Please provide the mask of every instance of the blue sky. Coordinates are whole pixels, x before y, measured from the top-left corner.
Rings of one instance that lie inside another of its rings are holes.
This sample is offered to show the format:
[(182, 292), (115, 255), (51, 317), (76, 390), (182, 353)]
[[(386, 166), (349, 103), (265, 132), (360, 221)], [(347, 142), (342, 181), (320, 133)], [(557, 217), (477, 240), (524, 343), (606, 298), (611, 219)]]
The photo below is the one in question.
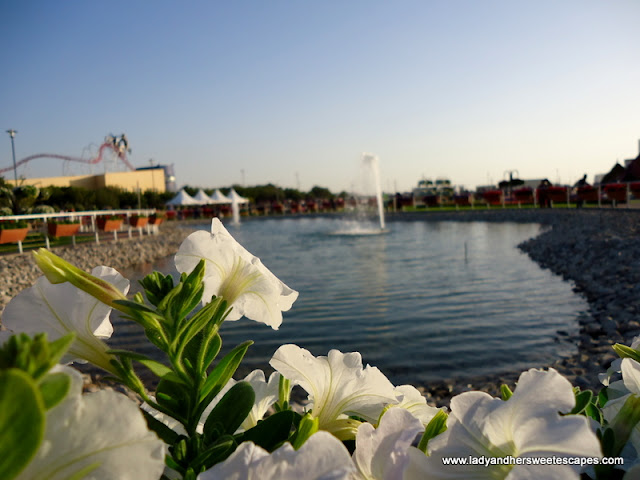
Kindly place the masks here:
[[(133, 149), (129, 160), (135, 165), (174, 164), (178, 183), (211, 188), (243, 182), (249, 185), (270, 183), (307, 190), (317, 184), (338, 192), (353, 185), (362, 151), (378, 155), (384, 190), (409, 190), (422, 178), (446, 177), (469, 188), (503, 179), (507, 170), (517, 170), (522, 178), (547, 178), (573, 183), (585, 173), (590, 177), (609, 170), (615, 162), (637, 156), (640, 133), (640, 1), (503, 1), (423, 0), (419, 1), (265, 1), (209, 2), (145, 1), (131, 2), (41, 1), (3, 2), (0, 19), (0, 42), (3, 46), (0, 82), (0, 167), (12, 165), (8, 128), (19, 130), (15, 140), (17, 159), (40, 152), (85, 156), (110, 133), (126, 133)], [(43, 158), (18, 171), (26, 177), (89, 173), (86, 168)]]

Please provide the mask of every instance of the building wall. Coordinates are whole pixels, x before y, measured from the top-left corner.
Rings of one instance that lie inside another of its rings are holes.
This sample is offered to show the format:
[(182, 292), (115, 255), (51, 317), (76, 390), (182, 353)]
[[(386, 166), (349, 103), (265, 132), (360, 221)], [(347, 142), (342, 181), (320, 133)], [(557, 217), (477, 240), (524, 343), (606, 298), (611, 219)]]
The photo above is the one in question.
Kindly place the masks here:
[[(69, 187), (69, 186), (78, 187), (89, 189), (95, 189), (107, 187), (115, 187), (130, 191), (137, 191), (138, 187), (141, 191), (154, 190), (160, 193), (165, 192), (165, 176), (162, 168), (124, 172), (114, 172), (96, 175), (31, 178), (18, 180), (18, 184), (23, 185), (33, 185), (40, 188), (48, 186)], [(14, 180), (5, 179), (7, 183), (15, 184)]]

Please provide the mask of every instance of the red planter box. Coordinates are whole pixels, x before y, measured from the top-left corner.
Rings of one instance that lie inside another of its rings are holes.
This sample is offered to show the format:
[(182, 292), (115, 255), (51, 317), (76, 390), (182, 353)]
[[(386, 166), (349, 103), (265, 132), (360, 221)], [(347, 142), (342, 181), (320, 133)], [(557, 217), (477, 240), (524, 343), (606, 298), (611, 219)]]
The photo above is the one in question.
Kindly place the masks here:
[(151, 225), (159, 225), (163, 222), (163, 218), (155, 217), (150, 217), (148, 223)]
[(609, 200), (614, 200), (617, 202), (625, 202), (627, 197), (627, 188), (626, 184), (608, 184), (604, 186), (604, 190)]
[(137, 217), (130, 217), (129, 222), (130, 225), (135, 228), (141, 228), (146, 226), (150, 218), (146, 217), (139, 217), (135, 216)]
[(598, 202), (598, 189), (594, 187), (590, 186), (581, 186), (583, 187), (578, 187), (577, 191), (577, 195), (578, 199), (587, 202)]
[(57, 237), (74, 236), (77, 234), (80, 228), (80, 223), (70, 224), (58, 224), (48, 223), (47, 227), (49, 236)]
[(502, 202), (503, 191), (499, 190), (490, 190), (482, 193), (482, 196), (485, 202), (491, 205), (500, 205)]
[(105, 232), (115, 231), (119, 230), (121, 225), (122, 225), (123, 221), (122, 219), (112, 219), (98, 218), (98, 227)]
[(17, 229), (0, 229), (0, 244), (11, 243), (15, 243), (24, 241), (27, 235), (29, 228), (19, 228)]

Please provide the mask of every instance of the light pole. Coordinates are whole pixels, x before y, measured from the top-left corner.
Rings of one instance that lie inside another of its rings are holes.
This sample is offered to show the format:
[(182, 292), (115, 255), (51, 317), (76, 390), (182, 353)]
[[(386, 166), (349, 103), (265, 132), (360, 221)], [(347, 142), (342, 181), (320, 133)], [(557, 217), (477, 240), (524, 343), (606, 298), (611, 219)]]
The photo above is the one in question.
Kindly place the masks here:
[(10, 136), (11, 137), (12, 151), (14, 168), (14, 172), (15, 186), (17, 186), (17, 170), (15, 152), (14, 139), (17, 132), (17, 131), (13, 129), (10, 129), (6, 131)]

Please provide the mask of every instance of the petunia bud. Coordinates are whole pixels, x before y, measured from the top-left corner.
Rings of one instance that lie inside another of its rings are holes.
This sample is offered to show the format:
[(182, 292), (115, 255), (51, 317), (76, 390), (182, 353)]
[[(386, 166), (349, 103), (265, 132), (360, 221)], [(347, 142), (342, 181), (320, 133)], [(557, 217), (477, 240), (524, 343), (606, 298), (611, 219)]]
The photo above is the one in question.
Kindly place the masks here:
[(115, 303), (116, 300), (126, 300), (126, 296), (114, 285), (104, 280), (90, 274), (84, 271), (43, 248), (41, 248), (33, 253), (36, 263), (48, 280), (53, 284), (59, 284), (68, 282), (109, 306), (122, 311), (128, 311), (124, 306)]

